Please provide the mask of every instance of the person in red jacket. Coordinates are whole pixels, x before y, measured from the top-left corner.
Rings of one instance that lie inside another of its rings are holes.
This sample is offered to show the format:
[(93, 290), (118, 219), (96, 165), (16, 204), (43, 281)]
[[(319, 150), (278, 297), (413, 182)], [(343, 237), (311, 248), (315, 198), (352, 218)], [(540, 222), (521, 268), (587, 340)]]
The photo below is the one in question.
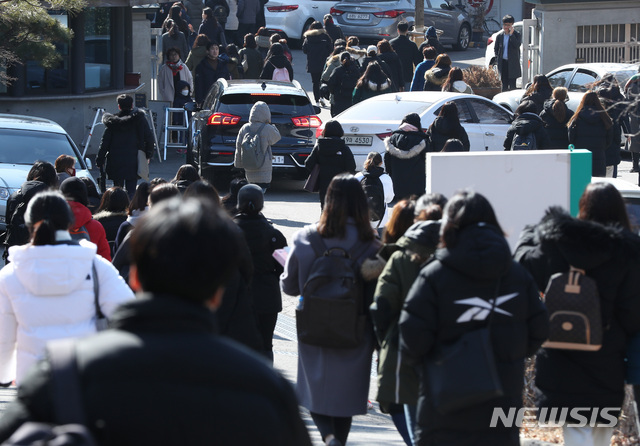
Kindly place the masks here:
[(70, 177), (62, 182), (59, 189), (67, 200), (75, 218), (75, 222), (70, 232), (77, 232), (83, 226), (86, 228), (91, 242), (97, 245), (97, 254), (111, 261), (110, 248), (106, 237), (106, 233), (102, 224), (94, 219), (88, 207), (88, 193), (85, 184), (77, 177)]

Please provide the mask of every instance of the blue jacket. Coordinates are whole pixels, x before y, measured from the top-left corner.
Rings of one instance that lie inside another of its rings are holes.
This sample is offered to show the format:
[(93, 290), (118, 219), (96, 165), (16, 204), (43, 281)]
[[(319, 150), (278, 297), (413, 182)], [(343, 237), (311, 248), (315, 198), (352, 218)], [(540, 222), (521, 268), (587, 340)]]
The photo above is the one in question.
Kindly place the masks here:
[(428, 70), (432, 68), (435, 63), (435, 60), (425, 60), (416, 66), (416, 67), (411, 85), (411, 91), (423, 91), (423, 89), (425, 78), (425, 74)]

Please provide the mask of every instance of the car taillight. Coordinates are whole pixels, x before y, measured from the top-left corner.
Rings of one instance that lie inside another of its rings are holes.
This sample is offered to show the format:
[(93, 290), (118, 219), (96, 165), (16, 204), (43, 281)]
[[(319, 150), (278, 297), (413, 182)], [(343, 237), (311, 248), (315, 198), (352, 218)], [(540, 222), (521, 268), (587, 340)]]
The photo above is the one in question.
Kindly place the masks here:
[(386, 133), (376, 134), (376, 135), (380, 140), (384, 140), (386, 138), (391, 136), (392, 134), (392, 132), (388, 132)]
[(320, 127), (316, 128), (316, 131), (315, 136), (316, 138), (320, 138), (322, 135), (322, 133), (324, 129)]
[(322, 123), (319, 117), (312, 115), (313, 116), (308, 116), (292, 117), (291, 119), (293, 123), (296, 127), (308, 127), (315, 128), (319, 127)]
[(288, 12), (297, 10), (299, 7), (299, 5), (283, 5), (281, 6), (275, 6), (267, 7), (267, 10), (271, 12)]
[(213, 113), (209, 118), (206, 125), (237, 125), (241, 118), (242, 117), (238, 116), (225, 113)]
[(344, 11), (336, 9), (337, 8), (331, 7), (330, 12), (331, 15), (337, 16), (341, 16), (344, 12)]
[(490, 36), (487, 41), (487, 46), (491, 44), (492, 42), (493, 44), (493, 40)]
[(388, 11), (378, 12), (373, 13), (373, 15), (379, 18), (395, 18), (400, 15), (405, 13), (405, 11), (401, 10), (392, 10)]

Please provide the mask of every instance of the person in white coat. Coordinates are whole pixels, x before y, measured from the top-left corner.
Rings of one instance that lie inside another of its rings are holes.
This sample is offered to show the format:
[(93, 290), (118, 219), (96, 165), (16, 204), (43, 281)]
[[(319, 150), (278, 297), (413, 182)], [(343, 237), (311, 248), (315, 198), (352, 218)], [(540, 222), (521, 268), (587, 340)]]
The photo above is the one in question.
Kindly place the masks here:
[(24, 218), (31, 235), (30, 244), (10, 247), (11, 262), (0, 271), (0, 383), (5, 386), (15, 379), (18, 385), (31, 366), (44, 357), (46, 342), (62, 338), (78, 338), (96, 332), (96, 314), (94, 280), (99, 281), (98, 301), (100, 309), (108, 319), (118, 305), (134, 298), (132, 291), (109, 262), (97, 254), (96, 245), (86, 240), (76, 241), (71, 239), (68, 229), (73, 223), (73, 214), (64, 197), (59, 192), (45, 192), (35, 196), (28, 205)]
[(356, 178), (360, 181), (363, 179), (365, 172), (370, 175), (378, 176), (383, 186), (385, 209), (383, 218), (380, 220), (371, 221), (371, 226), (381, 232), (389, 220), (391, 213), (388, 205), (393, 201), (394, 196), (393, 183), (391, 178), (384, 170), (382, 166), (383, 162), (382, 155), (377, 152), (370, 152), (367, 157), (363, 165), (364, 171), (356, 174)]
[(159, 69), (157, 82), (158, 94), (160, 100), (170, 102), (173, 104), (176, 96), (175, 91), (176, 80), (186, 81), (190, 86), (190, 91), (193, 91), (194, 84), (192, 75), (186, 64), (182, 62), (180, 51), (176, 48), (171, 48), (167, 50), (167, 60)]

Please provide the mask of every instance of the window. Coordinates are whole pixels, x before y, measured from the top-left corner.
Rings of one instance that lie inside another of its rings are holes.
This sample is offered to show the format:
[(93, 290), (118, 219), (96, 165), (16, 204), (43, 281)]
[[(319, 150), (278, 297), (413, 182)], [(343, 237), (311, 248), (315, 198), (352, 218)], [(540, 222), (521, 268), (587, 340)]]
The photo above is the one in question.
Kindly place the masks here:
[(110, 31), (111, 29), (111, 8), (87, 8), (85, 11), (85, 44), (85, 86), (86, 90), (105, 89), (112, 86), (111, 75), (111, 64), (112, 60)]
[(591, 88), (592, 84), (597, 80), (597, 75), (590, 71), (583, 69), (579, 69), (573, 77), (569, 86), (569, 91), (579, 91), (584, 92)]
[(490, 102), (479, 99), (471, 99), (469, 101), (474, 110), (480, 124), (510, 124), (510, 118), (509, 114), (498, 106)]
[[(458, 110), (459, 118), (460, 123), (473, 123), (474, 121), (465, 99), (452, 101), (456, 104)], [(436, 117), (439, 115), (442, 108), (442, 106), (433, 112)]]
[(568, 85), (570, 76), (574, 69), (567, 69), (569, 70), (564, 70), (556, 73), (548, 77), (549, 82), (552, 88), (561, 87), (567, 87)]

